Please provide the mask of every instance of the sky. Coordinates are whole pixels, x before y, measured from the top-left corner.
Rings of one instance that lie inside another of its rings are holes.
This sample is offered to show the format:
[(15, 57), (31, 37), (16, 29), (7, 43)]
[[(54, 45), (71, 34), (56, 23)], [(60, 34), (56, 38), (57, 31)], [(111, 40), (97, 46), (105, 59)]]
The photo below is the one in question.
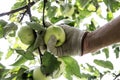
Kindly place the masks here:
[[(94, 56), (94, 57), (90, 54), (86, 55), (81, 57), (77, 56), (74, 57), (78, 60), (79, 64), (89, 62), (89, 64), (93, 64), (94, 65), (92, 62), (95, 58), (98, 59), (103, 59), (104, 61), (105, 57), (102, 53), (102, 55)], [(14, 3), (16, 0), (0, 0), (0, 13), (10, 11), (11, 7)], [(0, 52), (1, 50), (5, 53), (7, 53), (7, 48), (8, 50), (9, 46), (8, 42), (4, 39), (0, 39)], [(118, 58), (116, 61), (116, 59), (113, 53), (114, 53), (112, 49), (110, 48), (112, 47), (109, 47), (111, 51), (110, 52), (110, 53), (112, 57), (109, 58), (109, 60), (113, 62), (115, 66), (115, 70), (116, 69), (120, 67), (117, 65), (115, 65), (120, 63), (120, 61)], [(99, 22), (101, 23), (99, 23), (101, 26), (105, 24), (106, 23), (108, 23), (106, 21), (99, 19), (100, 21)], [(120, 10), (114, 14), (114, 17), (117, 17), (119, 15), (120, 11)], [(2, 17), (0, 17), (0, 19), (5, 19), (6, 20), (9, 18), (6, 16)], [(111, 78), (108, 74), (109, 77), (107, 77), (107, 80), (112, 80), (112, 76)], [(4, 63), (6, 66), (7, 64), (5, 60), (4, 60), (1, 62)], [(96, 17), (95, 17), (97, 21), (98, 19), (97, 15)], [(95, 16), (95, 15), (94, 13), (91, 17)], [(106, 80), (106, 77), (105, 79), (103, 78), (102, 80)], [(103, 7), (104, 8), (105, 8), (104, 4)], [(87, 21), (89, 22), (89, 18)], [(104, 12), (103, 15), (105, 16)], [(85, 24), (84, 22), (82, 25)], [(99, 65), (98, 67), (100, 68)], [(109, 78), (111, 79), (108, 79)]]

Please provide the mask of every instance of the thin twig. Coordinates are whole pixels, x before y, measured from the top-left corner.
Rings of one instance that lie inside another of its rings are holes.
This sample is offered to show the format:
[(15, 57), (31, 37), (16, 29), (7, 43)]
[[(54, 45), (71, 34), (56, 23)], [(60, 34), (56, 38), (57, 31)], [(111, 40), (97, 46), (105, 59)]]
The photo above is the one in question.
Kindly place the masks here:
[(116, 75), (115, 74), (115, 78), (113, 80), (117, 79), (120, 75), (120, 73)]
[(44, 0), (44, 1), (43, 5), (44, 3), (43, 10), (43, 17), (42, 21), (43, 19), (42, 23), (43, 21), (43, 26), (46, 27), (45, 22), (45, 17), (44, 19), (45, 15), (45, 9), (47, 1), (48, 0)]
[[(27, 9), (28, 5), (26, 5), (17, 9), (6, 12), (2, 13), (0, 13), (0, 17), (7, 15), (8, 15), (18, 12), (22, 10)], [(30, 5), (30, 7), (34, 5), (35, 3), (36, 2), (31, 2)]]
[(32, 16), (30, 8), (31, 8), (30, 1), (31, 0), (28, 0), (28, 3), (27, 12), (29, 16), (31, 23), (32, 21)]
[(40, 59), (40, 64), (42, 64), (42, 56), (43, 56), (41, 52), (40, 47), (38, 47), (38, 51)]
[(22, 15), (20, 19), (19, 20), (20, 23), (23, 19), (27, 11), (26, 9), (23, 14), (22, 12)]

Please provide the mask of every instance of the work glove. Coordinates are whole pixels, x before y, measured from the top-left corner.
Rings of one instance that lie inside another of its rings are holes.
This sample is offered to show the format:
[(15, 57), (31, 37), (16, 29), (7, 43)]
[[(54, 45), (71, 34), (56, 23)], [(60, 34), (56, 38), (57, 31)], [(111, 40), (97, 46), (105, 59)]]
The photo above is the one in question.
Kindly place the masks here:
[(48, 51), (49, 51), (55, 55), (58, 56), (68, 56), (77, 55), (81, 55), (82, 53), (82, 43), (85, 32), (86, 31), (82, 31), (77, 28), (68, 26), (69, 25), (58, 25), (63, 28), (65, 32), (66, 38), (65, 42), (60, 46), (57, 47), (55, 46), (57, 42), (57, 38), (56, 40), (55, 36), (51, 36), (47, 44), (47, 47)]

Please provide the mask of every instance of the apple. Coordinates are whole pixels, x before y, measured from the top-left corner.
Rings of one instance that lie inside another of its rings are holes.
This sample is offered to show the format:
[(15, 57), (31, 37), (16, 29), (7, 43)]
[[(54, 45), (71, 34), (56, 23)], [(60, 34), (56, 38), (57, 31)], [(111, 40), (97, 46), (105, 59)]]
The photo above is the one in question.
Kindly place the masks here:
[(62, 45), (64, 43), (65, 39), (65, 33), (62, 27), (57, 26), (53, 25), (51, 25), (51, 26), (47, 28), (45, 34), (44, 38), (45, 44), (47, 44), (49, 40), (52, 35), (56, 37), (55, 38), (57, 39), (57, 42), (55, 46), (57, 47)]
[(49, 76), (45, 76), (41, 71), (40, 66), (39, 66), (35, 68), (33, 72), (33, 79), (36, 80), (51, 80), (51, 77)]
[(22, 26), (18, 32), (18, 37), (20, 38), (21, 42), (28, 45), (32, 44), (35, 40), (35, 36), (33, 30), (33, 29), (28, 26)]

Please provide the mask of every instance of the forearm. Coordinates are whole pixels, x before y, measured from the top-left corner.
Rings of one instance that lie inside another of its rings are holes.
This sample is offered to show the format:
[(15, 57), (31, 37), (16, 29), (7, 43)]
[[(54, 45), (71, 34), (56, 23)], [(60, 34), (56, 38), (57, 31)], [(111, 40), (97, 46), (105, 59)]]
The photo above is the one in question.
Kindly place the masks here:
[(99, 49), (114, 43), (120, 42), (120, 16), (118, 16), (118, 17), (106, 24), (100, 28), (92, 32), (88, 33), (83, 42), (83, 54), (84, 54), (88, 53), (93, 52)]

